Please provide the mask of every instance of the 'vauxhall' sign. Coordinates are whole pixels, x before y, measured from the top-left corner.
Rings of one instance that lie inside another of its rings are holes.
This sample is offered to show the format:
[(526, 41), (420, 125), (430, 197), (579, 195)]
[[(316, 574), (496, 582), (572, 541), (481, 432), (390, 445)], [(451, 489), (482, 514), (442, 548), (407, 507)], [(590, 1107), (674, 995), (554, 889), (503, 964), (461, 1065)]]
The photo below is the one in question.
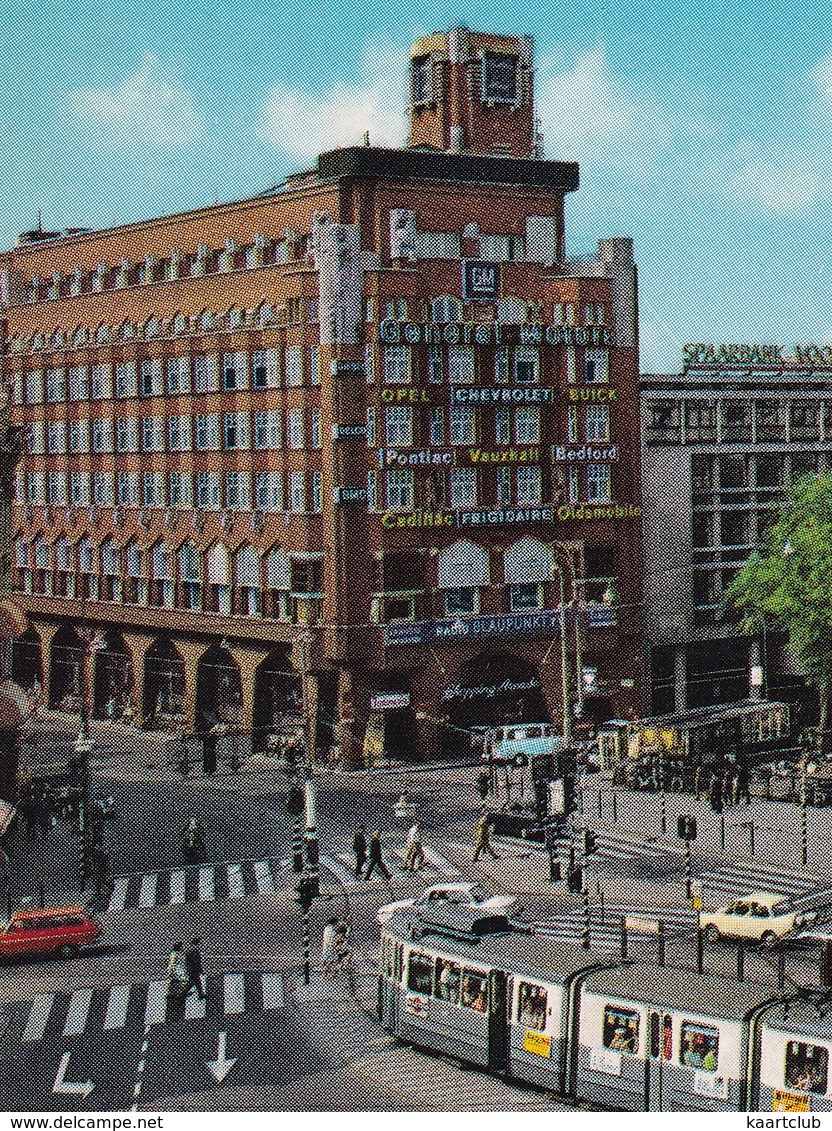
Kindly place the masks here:
[(500, 283), (501, 271), (499, 263), (476, 260), (467, 260), (462, 263), (462, 282), (463, 298), (467, 300), (473, 300), (496, 301), (500, 296)]

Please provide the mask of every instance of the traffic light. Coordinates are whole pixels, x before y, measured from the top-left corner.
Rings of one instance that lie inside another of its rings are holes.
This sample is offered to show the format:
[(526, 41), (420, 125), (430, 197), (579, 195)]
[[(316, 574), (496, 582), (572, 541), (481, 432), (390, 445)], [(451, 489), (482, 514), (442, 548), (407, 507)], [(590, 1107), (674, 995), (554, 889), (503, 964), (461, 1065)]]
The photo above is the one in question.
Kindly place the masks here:
[(596, 840), (596, 834), (588, 830), (583, 830), (583, 854), (585, 858), (597, 851)]
[(580, 893), (583, 889), (583, 873), (581, 867), (573, 867), (569, 872), (567, 880), (567, 888), (570, 893)]
[(709, 798), (711, 809), (716, 813), (722, 813), (723, 809), (723, 797), (720, 789), (715, 789), (710, 793)]
[(697, 833), (697, 823), (695, 817), (688, 815), (680, 815), (678, 818), (677, 830), (679, 838), (686, 841), (692, 841), (696, 839)]
[(305, 794), (302, 787), (296, 785), (290, 787), (288, 792), (287, 805), (288, 812), (292, 815), (296, 817), (303, 813), (305, 806)]

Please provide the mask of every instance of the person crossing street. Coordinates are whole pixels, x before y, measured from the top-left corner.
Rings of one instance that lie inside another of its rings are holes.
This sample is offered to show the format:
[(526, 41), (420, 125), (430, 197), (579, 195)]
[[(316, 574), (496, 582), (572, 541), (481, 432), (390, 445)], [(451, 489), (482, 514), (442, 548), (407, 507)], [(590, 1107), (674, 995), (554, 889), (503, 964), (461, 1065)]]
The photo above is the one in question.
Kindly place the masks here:
[(184, 952), (183, 961), (187, 979), (183, 994), (185, 998), (190, 994), (191, 990), (196, 990), (199, 1000), (205, 1000), (206, 996), (203, 986), (203, 967), (200, 946), (201, 940), (195, 936)]
[(356, 830), (353, 841), (353, 850), (355, 857), (355, 875), (356, 879), (361, 879), (367, 859), (367, 843), (364, 825), (359, 825)]
[(405, 869), (415, 872), (419, 871), (423, 867), (425, 860), (425, 855), (421, 838), (421, 824), (415, 821), (408, 834), (406, 846), (404, 865)]
[(380, 873), (389, 885), (390, 883), (390, 874), (388, 869), (383, 860), (380, 839), (380, 831), (376, 830), (373, 833), (370, 841), (368, 855), (368, 863), (365, 877), (368, 881), (374, 869)]
[(490, 838), (491, 832), (491, 822), (484, 813), (477, 823), (475, 849), (473, 859), (475, 863), (483, 853), (492, 856), (492, 858), (497, 859), (498, 855), (492, 847)]

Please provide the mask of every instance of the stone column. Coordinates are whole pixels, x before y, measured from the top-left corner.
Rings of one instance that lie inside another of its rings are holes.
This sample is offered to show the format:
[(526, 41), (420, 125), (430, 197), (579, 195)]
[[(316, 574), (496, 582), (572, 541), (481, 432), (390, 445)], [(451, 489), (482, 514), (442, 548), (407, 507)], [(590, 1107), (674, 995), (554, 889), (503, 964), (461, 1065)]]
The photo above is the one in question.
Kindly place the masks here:
[(135, 723), (142, 723), (144, 715), (145, 665), (145, 655), (154, 638), (133, 633), (123, 632), (122, 636), (131, 656), (133, 687), (131, 694)]

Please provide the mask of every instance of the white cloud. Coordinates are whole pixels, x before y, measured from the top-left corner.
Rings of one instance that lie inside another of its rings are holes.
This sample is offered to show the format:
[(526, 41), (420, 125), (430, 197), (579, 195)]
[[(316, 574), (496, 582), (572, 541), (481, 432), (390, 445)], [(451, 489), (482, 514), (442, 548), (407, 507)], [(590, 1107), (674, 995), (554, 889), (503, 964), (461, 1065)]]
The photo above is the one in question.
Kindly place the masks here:
[(176, 79), (164, 73), (155, 56), (147, 54), (138, 70), (114, 86), (96, 89), (84, 89), (71, 92), (69, 102), (72, 113), (89, 127), (91, 141), (106, 147), (123, 148), (138, 144), (168, 148), (187, 144), (201, 135), (204, 124), (193, 97)]
[[(308, 160), (320, 153), (336, 147), (360, 143), (364, 134), (368, 130), (372, 145), (397, 147), (403, 144), (407, 130), (404, 72), (398, 61), (405, 57), (400, 47), (379, 43), (366, 50), (359, 81), (355, 86), (337, 82), (326, 92), (317, 94), (280, 84), (273, 87), (262, 110), (258, 130), (259, 134), (281, 151), (298, 160)], [(391, 68), (391, 57), (398, 62)]]
[(725, 183), (726, 194), (743, 203), (764, 207), (774, 213), (783, 215), (803, 209), (815, 202), (821, 192), (822, 184), (820, 176), (797, 155), (783, 152), (777, 159), (765, 158), (753, 159), (744, 163)]

